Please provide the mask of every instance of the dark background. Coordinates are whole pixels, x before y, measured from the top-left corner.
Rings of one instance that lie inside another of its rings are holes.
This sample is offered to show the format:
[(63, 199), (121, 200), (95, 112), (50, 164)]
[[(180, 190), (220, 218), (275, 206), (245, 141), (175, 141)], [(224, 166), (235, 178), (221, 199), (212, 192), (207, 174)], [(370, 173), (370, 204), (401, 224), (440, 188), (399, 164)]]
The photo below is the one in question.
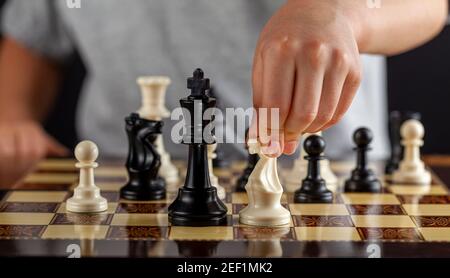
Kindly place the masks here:
[[(413, 51), (397, 56), (388, 58), (388, 97), (390, 110), (416, 111), (421, 113), (426, 132), (426, 139), (423, 152), (427, 154), (450, 154), (450, 129), (448, 122), (450, 118), (450, 26), (447, 26), (443, 32), (435, 39), (429, 43)], [(75, 54), (73, 58), (68, 64), (65, 71), (65, 78), (55, 107), (45, 124), (46, 129), (64, 144), (73, 148), (77, 141), (74, 125), (74, 117), (79, 92), (83, 84), (83, 80), (87, 73), (79, 56)], [(3, 4), (6, 0), (0, 0), (0, 9)]]

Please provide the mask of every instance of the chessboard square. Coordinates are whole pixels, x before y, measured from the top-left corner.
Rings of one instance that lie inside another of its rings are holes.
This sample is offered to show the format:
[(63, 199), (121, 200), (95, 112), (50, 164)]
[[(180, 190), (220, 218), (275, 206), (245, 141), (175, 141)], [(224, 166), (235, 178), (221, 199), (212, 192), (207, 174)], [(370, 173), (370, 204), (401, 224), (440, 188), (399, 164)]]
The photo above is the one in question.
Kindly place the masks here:
[(292, 216), (293, 215), (349, 215), (349, 213), (345, 205), (339, 204), (291, 204), (289, 205)]
[(363, 228), (359, 227), (358, 230), (361, 236), (365, 240), (390, 240), (394, 241), (398, 240), (421, 241), (424, 239), (422, 237), (416, 228), (381, 228), (377, 227), (369, 228)]
[(322, 227), (352, 227), (354, 226), (351, 219), (349, 215), (333, 215), (319, 216), (301, 215), (303, 216), (294, 215), (293, 217), (295, 226), (298, 227), (300, 226), (305, 227), (317, 227), (315, 226)]
[[(232, 193), (232, 203), (235, 204), (247, 204), (248, 202), (248, 196), (246, 192), (234, 192), (236, 193)], [(286, 193), (284, 193), (281, 198), (281, 203), (287, 204), (288, 200)]]
[(450, 242), (450, 228), (419, 228), (420, 231), (422, 235), (425, 239), (427, 241), (441, 241)]
[(163, 239), (167, 238), (168, 234), (168, 227), (139, 226), (111, 226), (107, 234), (107, 239), (129, 239), (133, 240), (140, 239), (144, 240), (151, 239)]
[(446, 189), (439, 185), (435, 186), (431, 186), (411, 185), (392, 185), (387, 187), (391, 193), (398, 195), (443, 195), (447, 194), (447, 193)]
[(233, 227), (227, 226), (203, 227), (191, 227), (173, 226), (170, 228), (169, 239), (174, 240), (233, 240)]
[(415, 224), (414, 223), (409, 216), (403, 215), (352, 215), (351, 218), (356, 227), (380, 227), (382, 228), (387, 227), (392, 228), (396, 227), (405, 228), (414, 228)]
[(89, 214), (83, 213), (57, 213), (51, 222), (51, 225), (69, 225), (67, 224), (74, 225), (107, 225), (111, 222), (112, 214), (102, 213), (93, 213)]
[(296, 237), (297, 235), (297, 240), (312, 241), (360, 241), (361, 239), (355, 227), (295, 227)]
[(417, 225), (419, 227), (432, 227), (439, 228), (446, 227), (444, 228), (450, 227), (450, 216), (412, 216), (412, 217), (414, 221)]
[(37, 238), (39, 237), (46, 226), (44, 225), (0, 225), (0, 239), (19, 238)]
[(76, 173), (57, 173), (51, 172), (53, 173), (33, 173), (27, 176), (24, 181), (26, 183), (35, 183), (56, 184), (60, 184), (64, 183), (69, 184), (76, 182), (78, 179), (78, 174)]
[(408, 215), (417, 216), (450, 216), (450, 204), (402, 204), (403, 207), (408, 214)]
[(395, 195), (391, 194), (385, 194), (365, 193), (344, 193), (340, 195), (342, 196), (341, 197), (346, 204), (350, 204), (373, 205), (379, 205), (400, 204), (399, 200), (397, 199)]
[(76, 162), (75, 160), (71, 159), (59, 159), (61, 158), (55, 159), (51, 159), (51, 158), (42, 161), (38, 163), (37, 168), (38, 170), (57, 171), (72, 171), (77, 170), (75, 166)]
[(111, 226), (168, 226), (168, 218), (167, 214), (143, 214), (136, 213), (132, 214), (115, 214), (111, 222)]
[(120, 203), (116, 211), (118, 213), (143, 213), (143, 214), (147, 213), (151, 214), (162, 213), (167, 213), (168, 205), (169, 204), (163, 203)]
[(101, 166), (96, 169), (95, 170), (95, 176), (98, 177), (115, 177), (126, 178), (127, 176), (127, 172), (125, 167), (121, 166)]
[(401, 206), (399, 205), (347, 205), (347, 207), (350, 212), (350, 214), (355, 215), (404, 215), (405, 213)]
[(105, 181), (101, 182), (96, 182), (97, 187), (99, 187), (102, 192), (105, 191), (112, 191), (119, 192), (121, 187), (125, 186), (124, 185), (123, 183), (119, 182), (110, 182)]
[(101, 226), (102, 225), (49, 225), (46, 229), (42, 235), (41, 239), (105, 239), (109, 226), (105, 225)]
[(403, 204), (450, 204), (450, 195), (426, 195), (422, 196), (416, 195), (400, 195), (398, 197)]
[(8, 202), (42, 202), (47, 203), (56, 202), (62, 202), (65, 198), (68, 192), (64, 191), (15, 191), (10, 194), (6, 200)]
[(59, 205), (59, 203), (49, 203), (15, 202), (7, 202), (2, 205), (0, 205), (0, 212), (23, 212), (44, 213), (54, 213), (57, 209)]
[(17, 213), (13, 212), (15, 213), (0, 213), (0, 225), (48, 225), (51, 221), (54, 215), (53, 213)]
[(243, 226), (240, 227), (234, 227), (234, 238), (237, 239), (260, 240), (273, 240), (277, 239), (284, 240), (295, 240), (294, 232), (293, 228), (289, 227), (261, 227)]

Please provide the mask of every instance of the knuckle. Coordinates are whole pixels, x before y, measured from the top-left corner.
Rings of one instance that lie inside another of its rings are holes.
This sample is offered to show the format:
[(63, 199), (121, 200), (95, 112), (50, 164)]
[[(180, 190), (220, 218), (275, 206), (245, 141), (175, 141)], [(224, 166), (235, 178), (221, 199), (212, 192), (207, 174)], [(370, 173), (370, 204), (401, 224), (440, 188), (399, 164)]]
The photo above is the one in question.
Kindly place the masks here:
[(309, 124), (313, 122), (316, 118), (317, 114), (317, 112), (303, 112), (298, 115), (298, 121), (300, 121), (302, 123)]
[(360, 70), (358, 69), (351, 69), (349, 73), (347, 79), (348, 77), (348, 82), (350, 87), (358, 87), (360, 84), (362, 80), (362, 75)]
[(311, 67), (316, 68), (320, 67), (323, 64), (326, 57), (326, 45), (319, 41), (311, 41), (313, 42), (308, 42), (305, 46), (305, 52), (307, 55), (307, 59)]
[(350, 64), (350, 58), (348, 54), (344, 51), (340, 49), (334, 49), (332, 53), (332, 62), (335, 67), (342, 68), (348, 67)]

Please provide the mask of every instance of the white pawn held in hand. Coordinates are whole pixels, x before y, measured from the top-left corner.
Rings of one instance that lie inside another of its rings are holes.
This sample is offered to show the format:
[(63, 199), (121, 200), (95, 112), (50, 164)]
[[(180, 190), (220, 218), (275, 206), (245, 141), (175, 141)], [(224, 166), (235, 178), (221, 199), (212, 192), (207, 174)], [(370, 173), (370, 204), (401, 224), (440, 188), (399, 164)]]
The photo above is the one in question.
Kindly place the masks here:
[(75, 149), (75, 156), (78, 161), (75, 166), (80, 169), (79, 183), (77, 187), (75, 188), (73, 197), (67, 200), (66, 207), (67, 211), (79, 213), (92, 213), (106, 211), (108, 207), (107, 200), (100, 196), (100, 189), (95, 185), (94, 176), (94, 170), (99, 164), (95, 162), (98, 156), (98, 147), (91, 141), (83, 141), (77, 145)]
[(424, 129), (423, 125), (417, 120), (412, 119), (403, 123), (401, 128), (402, 144), (404, 148), (404, 156), (399, 166), (398, 170), (394, 172), (392, 179), (394, 183), (430, 185), (431, 181), (431, 174), (426, 170), (423, 162), (420, 157), (420, 147), (423, 145)]
[(213, 159), (216, 158), (217, 154), (216, 155), (215, 151), (217, 147), (217, 143), (209, 145), (207, 145), (208, 157), (208, 164), (209, 174), (212, 187), (213, 186), (216, 188), (219, 199), (223, 200), (226, 196), (226, 192), (224, 188), (219, 183), (218, 177), (214, 174), (213, 169)]
[(248, 196), (248, 205), (240, 212), (239, 217), (241, 223), (249, 225), (260, 226), (273, 226), (288, 225), (292, 219), (289, 211), (281, 205), (281, 198), (283, 193), (283, 189), (278, 177), (277, 168), (277, 159), (268, 157), (261, 153), (260, 146), (256, 140), (251, 139), (248, 141), (249, 151), (252, 154), (258, 153), (260, 158), (249, 178), (246, 188), (245, 186)]

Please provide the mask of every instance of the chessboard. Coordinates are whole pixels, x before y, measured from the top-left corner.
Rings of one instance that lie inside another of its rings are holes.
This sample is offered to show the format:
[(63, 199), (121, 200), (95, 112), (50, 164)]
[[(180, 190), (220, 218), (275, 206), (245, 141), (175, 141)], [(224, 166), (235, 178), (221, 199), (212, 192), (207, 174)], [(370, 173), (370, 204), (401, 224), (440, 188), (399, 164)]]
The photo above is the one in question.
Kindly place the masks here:
[[(119, 199), (119, 190), (127, 180), (126, 171), (122, 161), (112, 159), (100, 162), (100, 167), (95, 170), (96, 183), (109, 203), (107, 212), (95, 214), (76, 214), (66, 212), (65, 201), (70, 197), (78, 179), (78, 172), (73, 159), (48, 159), (39, 164), (36, 171), (26, 177), (22, 184), (12, 189), (0, 190), (0, 256), (41, 256), (70, 257), (79, 252), (81, 256), (112, 257), (368, 257), (372, 256), (395, 257), (437, 257), (450, 255), (450, 191), (444, 180), (450, 182), (449, 168), (441, 162), (435, 168), (441, 172), (433, 171), (433, 181), (430, 187), (385, 183), (381, 193), (344, 193), (338, 187), (333, 204), (293, 204), (293, 193), (284, 193), (281, 203), (293, 214), (290, 226), (271, 228), (245, 226), (239, 223), (238, 214), (248, 201), (246, 193), (234, 192), (234, 186), (246, 163), (236, 162), (227, 168), (214, 169), (220, 182), (227, 190), (225, 202), (228, 209), (227, 223), (222, 226), (196, 227), (170, 226), (166, 209), (176, 195), (176, 190), (168, 193), (166, 200), (154, 201), (128, 201)], [(332, 162), (332, 169), (342, 180), (349, 175), (353, 162)], [(183, 162), (176, 162), (181, 173), (185, 173)], [(281, 180), (288, 167), (280, 167)], [(375, 165), (378, 170), (382, 165)]]

